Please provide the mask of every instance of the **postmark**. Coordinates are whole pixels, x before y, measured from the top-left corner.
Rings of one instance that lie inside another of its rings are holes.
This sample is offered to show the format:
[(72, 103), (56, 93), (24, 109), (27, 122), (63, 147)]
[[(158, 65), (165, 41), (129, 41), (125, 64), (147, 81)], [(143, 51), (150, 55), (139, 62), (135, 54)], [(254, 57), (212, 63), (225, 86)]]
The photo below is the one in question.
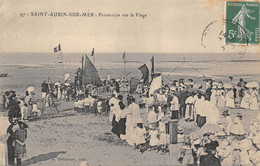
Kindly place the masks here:
[[(247, 33), (243, 27), (238, 23), (231, 20), (229, 20), (223, 19), (225, 20), (218, 21), (216, 20), (211, 22), (207, 25), (203, 31), (201, 38), (201, 46), (203, 47), (210, 52), (214, 51), (215, 52), (229, 53), (233, 53), (237, 54), (237, 58), (238, 60), (242, 58), (245, 55), (247, 48), (249, 40), (248, 39)], [(243, 33), (244, 33), (244, 37), (242, 39), (240, 44), (237, 44), (233, 43), (235, 39), (234, 37), (230, 40), (231, 42), (227, 44), (225, 40), (229, 34), (226, 32), (225, 25), (227, 25), (232, 28), (240, 27)]]
[(227, 24), (225, 25), (226, 31), (225, 43), (228, 44), (246, 44), (244, 39), (248, 39), (248, 44), (251, 45), (258, 45), (259, 43), (259, 3), (257, 2), (249, 2), (243, 1), (245, 2), (238, 1), (240, 2), (226, 2), (226, 20), (228, 20), (232, 22), (232, 24)]

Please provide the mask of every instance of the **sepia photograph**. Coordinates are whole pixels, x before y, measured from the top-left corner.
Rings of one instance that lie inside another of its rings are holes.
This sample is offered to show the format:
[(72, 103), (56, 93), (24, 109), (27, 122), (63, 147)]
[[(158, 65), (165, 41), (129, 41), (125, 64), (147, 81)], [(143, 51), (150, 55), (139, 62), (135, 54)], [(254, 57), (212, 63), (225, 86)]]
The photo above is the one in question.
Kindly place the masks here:
[(260, 59), (259, 26), (260, 19), (259, 0), (149, 0), (106, 0), (0, 0), (0, 93), (0, 166), (260, 166)]

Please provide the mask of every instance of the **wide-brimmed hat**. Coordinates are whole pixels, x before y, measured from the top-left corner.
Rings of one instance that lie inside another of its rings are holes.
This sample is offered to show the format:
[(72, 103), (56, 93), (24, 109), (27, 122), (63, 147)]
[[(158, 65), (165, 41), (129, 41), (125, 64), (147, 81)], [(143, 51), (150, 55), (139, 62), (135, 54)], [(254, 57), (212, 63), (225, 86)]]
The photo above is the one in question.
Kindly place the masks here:
[(240, 143), (239, 148), (242, 150), (248, 150), (252, 148), (252, 141), (248, 139), (243, 139)]
[(180, 126), (177, 127), (177, 132), (179, 133), (183, 133), (183, 128)]
[(8, 98), (8, 99), (12, 97), (14, 97), (15, 93), (14, 93), (10, 91), (7, 91), (3, 94), (5, 94), (6, 98)]
[(226, 110), (221, 114), (224, 115), (229, 115), (229, 114), (228, 110)]
[(242, 114), (239, 112), (237, 112), (237, 117), (242, 117)]
[(206, 149), (210, 149), (215, 150), (217, 146), (218, 148), (219, 145), (217, 141), (213, 141), (211, 142), (206, 144), (205, 147)]

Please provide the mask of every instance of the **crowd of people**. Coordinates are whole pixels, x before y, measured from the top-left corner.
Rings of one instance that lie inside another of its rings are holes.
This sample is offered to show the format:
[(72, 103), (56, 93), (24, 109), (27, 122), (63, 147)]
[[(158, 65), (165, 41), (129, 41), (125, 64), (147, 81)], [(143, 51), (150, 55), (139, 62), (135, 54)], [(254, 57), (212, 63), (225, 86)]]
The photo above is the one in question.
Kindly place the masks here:
[[(213, 165), (240, 165), (245, 165), (242, 160), (247, 155), (247, 159), (252, 165), (258, 163), (259, 149), (259, 117), (253, 121), (250, 127), (250, 133), (246, 133), (242, 124), (243, 118), (239, 112), (236, 118), (232, 119), (228, 112), (235, 108), (239, 108), (249, 110), (259, 110), (258, 101), (259, 85), (255, 82), (248, 83), (241, 79), (236, 85), (231, 76), (227, 83), (220, 81), (217, 82), (213, 79), (206, 79), (204, 86), (196, 83), (190, 78), (187, 83), (182, 79), (172, 81), (168, 83), (163, 83), (162, 87), (151, 93), (148, 86), (143, 85), (139, 85), (135, 94), (124, 93), (120, 93), (120, 89), (125, 82), (118, 80), (104, 81), (104, 86), (101, 88), (89, 85), (78, 87), (73, 84), (57, 82), (53, 84), (49, 81), (44, 81), (41, 86), (42, 100), (45, 106), (51, 106), (54, 99), (68, 101), (75, 100), (74, 109), (79, 112), (92, 112), (96, 114), (104, 114), (108, 116), (108, 121), (111, 122), (112, 127), (111, 131), (119, 138), (143, 153), (148, 150), (154, 150), (163, 154), (169, 152), (170, 139), (169, 124), (171, 120), (179, 120), (184, 118), (186, 123), (197, 122), (195, 123), (200, 129), (200, 135), (192, 133), (184, 135), (185, 127), (178, 126), (177, 142), (178, 146), (178, 161), (183, 164), (208, 165), (209, 162)], [(37, 108), (34, 90), (34, 87), (29, 87), (24, 97), (16, 96), (14, 91), (7, 91), (3, 93), (5, 100), (2, 101), (1, 107), (8, 109), (8, 118), (10, 125), (8, 128), (8, 161), (12, 163), (13, 159), (12, 155), (16, 157), (18, 165), (26, 151), (24, 142), (27, 134), (28, 120), (29, 116), (40, 116), (42, 112)], [(213, 125), (216, 129), (213, 131), (207, 129), (208, 125)], [(141, 115), (140, 109), (144, 109), (147, 116)], [(250, 148), (245, 150), (244, 144), (249, 145), (250, 141)], [(221, 114), (220, 109), (230, 109), (225, 111)], [(106, 97), (104, 93), (111, 94)], [(103, 94), (99, 95), (101, 90)]]
[[(23, 101), (26, 99), (23, 100), (16, 98), (16, 95), (14, 91), (7, 91), (6, 90), (5, 95), (8, 100), (8, 106), (7, 104), (8, 112), (8, 117), (1, 117), (0, 124), (1, 122), (1, 128), (0, 147), (1, 145), (0, 152), (1, 156), (0, 165), (15, 165), (15, 158), (16, 160), (16, 165), (20, 166), (22, 158), (25, 156), (26, 152), (26, 146), (25, 141), (27, 137), (27, 133), (28, 123), (26, 116), (23, 109), (26, 105)], [(7, 130), (2, 130), (5, 129)]]

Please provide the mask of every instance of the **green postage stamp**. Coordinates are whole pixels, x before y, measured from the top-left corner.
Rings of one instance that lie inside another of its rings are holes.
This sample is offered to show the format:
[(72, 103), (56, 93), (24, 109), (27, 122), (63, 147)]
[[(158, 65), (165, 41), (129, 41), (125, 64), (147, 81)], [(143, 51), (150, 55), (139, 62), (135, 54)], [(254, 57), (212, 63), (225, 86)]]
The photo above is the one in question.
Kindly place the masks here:
[(233, 1), (231, 2), (226, 2), (226, 32), (226, 36), (225, 38), (226, 44), (241, 44), (258, 45), (259, 43), (259, 2), (253, 2), (239, 1), (237, 2)]

